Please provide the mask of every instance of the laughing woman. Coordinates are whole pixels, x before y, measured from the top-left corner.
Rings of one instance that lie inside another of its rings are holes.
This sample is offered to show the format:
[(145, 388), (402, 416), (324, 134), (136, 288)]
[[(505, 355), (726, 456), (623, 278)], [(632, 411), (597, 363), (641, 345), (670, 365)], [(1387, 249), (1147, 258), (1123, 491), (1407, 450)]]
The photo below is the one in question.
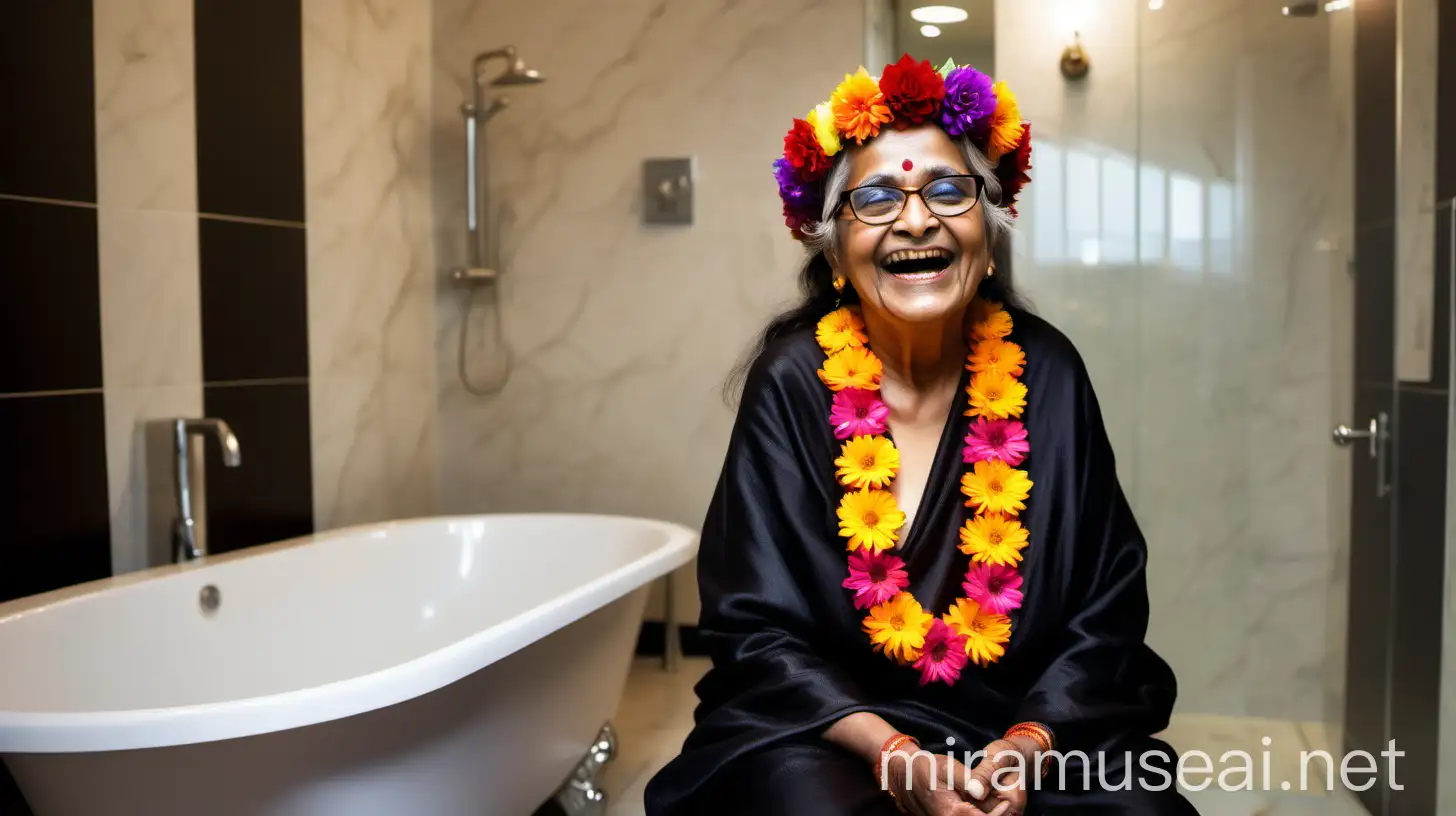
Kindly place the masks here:
[[(1195, 814), (1169, 783), (1171, 749), (1151, 736), (1165, 726), (1176, 694), (1173, 672), (1147, 645), (1146, 547), (1121, 490), (1097, 402), (1077, 350), (1055, 328), (1022, 309), (992, 260), (1016, 216), (1015, 198), (1029, 178), (1031, 133), (1010, 90), (969, 66), (935, 68), (906, 56), (874, 79), (861, 69), (790, 130), (775, 170), (789, 228), (808, 248), (801, 305), (770, 323), (751, 362), (724, 467), (705, 523), (698, 572), (703, 608), (700, 624), (714, 664), (697, 688), (701, 703), (681, 755), (652, 780), (647, 792), (648, 814), (1001, 814)], [(919, 748), (936, 755), (917, 762), (884, 760)], [(1043, 762), (1053, 748), (1067, 759)]]

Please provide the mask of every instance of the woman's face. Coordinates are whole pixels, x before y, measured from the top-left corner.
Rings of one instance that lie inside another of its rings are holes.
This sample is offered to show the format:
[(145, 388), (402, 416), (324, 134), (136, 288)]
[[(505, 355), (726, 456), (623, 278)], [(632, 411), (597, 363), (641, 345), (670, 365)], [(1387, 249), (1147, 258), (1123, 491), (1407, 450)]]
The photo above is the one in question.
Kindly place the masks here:
[[(836, 271), (849, 279), (866, 307), (903, 321), (915, 323), (961, 319), (987, 269), (990, 256), (980, 202), (963, 214), (947, 217), (934, 215), (920, 196), (909, 195), (899, 216), (890, 224), (868, 225), (857, 219), (846, 204), (839, 216), (839, 250), (831, 260)], [(869, 184), (918, 189), (942, 176), (971, 172), (959, 149), (939, 127), (928, 125), (901, 131), (884, 130), (865, 146), (852, 150), (847, 189)]]

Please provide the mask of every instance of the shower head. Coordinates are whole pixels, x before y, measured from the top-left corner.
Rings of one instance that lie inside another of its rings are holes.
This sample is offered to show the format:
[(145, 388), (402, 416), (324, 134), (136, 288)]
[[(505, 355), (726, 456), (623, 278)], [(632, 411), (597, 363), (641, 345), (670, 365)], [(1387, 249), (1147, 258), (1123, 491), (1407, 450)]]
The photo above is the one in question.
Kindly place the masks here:
[(507, 65), (505, 72), (488, 83), (493, 86), (508, 86), (542, 83), (544, 79), (536, 69), (528, 69), (523, 60), (518, 57), (514, 46), (506, 46), (502, 48), (482, 53), (476, 56), (473, 62), (474, 79), (478, 85), (481, 81), (482, 67), (489, 61), (496, 58), (503, 58)]
[(546, 81), (536, 69), (528, 69), (525, 65), (523, 60), (517, 58), (510, 63), (505, 73), (491, 82), (492, 86), (507, 86), (536, 84)]

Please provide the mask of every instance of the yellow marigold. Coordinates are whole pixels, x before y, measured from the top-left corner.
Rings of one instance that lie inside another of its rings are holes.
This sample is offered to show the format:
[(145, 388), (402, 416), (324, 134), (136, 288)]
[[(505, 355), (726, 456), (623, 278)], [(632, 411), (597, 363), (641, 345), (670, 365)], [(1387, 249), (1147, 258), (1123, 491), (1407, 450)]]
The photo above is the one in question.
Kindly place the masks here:
[(847, 76), (833, 93), (830, 103), (835, 125), (839, 132), (861, 144), (866, 140), (878, 135), (881, 125), (890, 122), (893, 117), (876, 80), (861, 66), (855, 74)]
[(1025, 502), (1033, 485), (1026, 472), (1015, 468), (1000, 460), (984, 460), (976, 462), (972, 472), (964, 474), (962, 478), (962, 492), (969, 497), (965, 505), (974, 507), (979, 512), (1015, 515), (1025, 508)]
[(987, 372), (1001, 374), (1011, 377), (1019, 377), (1024, 373), (1025, 355), (1023, 349), (1017, 344), (997, 338), (990, 338), (976, 343), (967, 366), (971, 371), (978, 373)]
[(833, 391), (838, 391), (848, 388), (858, 388), (868, 390), (877, 390), (883, 370), (882, 362), (866, 348), (850, 346), (828, 356), (822, 369), (818, 371), (820, 379)]
[(960, 549), (971, 557), (973, 562), (1014, 567), (1023, 559), (1021, 551), (1029, 545), (1028, 531), (1014, 518), (1009, 519), (997, 513), (987, 513), (968, 520), (960, 531)]
[(934, 620), (934, 616), (924, 610), (919, 602), (909, 592), (900, 592), (890, 600), (872, 607), (869, 614), (863, 619), (863, 628), (877, 651), (881, 651), (904, 665), (912, 663), (919, 658), (926, 636)]
[(1022, 414), (1026, 404), (1027, 387), (1016, 379), (1003, 373), (989, 371), (974, 374), (967, 390), (970, 400), (970, 408), (965, 412), (967, 416), (981, 416), (993, 419), (1019, 418)]
[(843, 443), (841, 456), (834, 461), (838, 468), (837, 475), (844, 486), (858, 488), (882, 488), (887, 486), (894, 477), (900, 464), (899, 452), (887, 437), (861, 435)]
[(942, 618), (958, 634), (966, 636), (966, 653), (976, 665), (983, 667), (995, 662), (1005, 654), (1005, 644), (1009, 641), (1011, 633), (1011, 621), (1008, 616), (988, 613), (982, 610), (976, 601), (961, 597)]
[(997, 99), (997, 105), (992, 116), (990, 135), (987, 152), (987, 157), (993, 164), (999, 161), (1002, 156), (1016, 150), (1021, 139), (1023, 126), (1016, 95), (1002, 82), (998, 82), (992, 87)]
[(977, 340), (996, 339), (1004, 338), (1012, 332), (1013, 324), (1010, 314), (997, 304), (988, 304), (977, 309), (973, 316), (972, 337)]
[(826, 354), (833, 354), (846, 348), (863, 346), (868, 340), (862, 319), (850, 307), (841, 307), (821, 318), (816, 329), (816, 339)]
[(826, 155), (831, 157), (837, 154), (841, 149), (842, 145), (835, 123), (835, 119), (831, 103), (827, 101), (818, 105), (804, 117), (814, 130), (817, 142)]
[(867, 489), (845, 492), (837, 511), (839, 522), (839, 534), (848, 539), (847, 549), (852, 551), (864, 548), (875, 551), (881, 551), (894, 547), (898, 537), (897, 532), (905, 521), (905, 514), (899, 508), (892, 494), (885, 490)]

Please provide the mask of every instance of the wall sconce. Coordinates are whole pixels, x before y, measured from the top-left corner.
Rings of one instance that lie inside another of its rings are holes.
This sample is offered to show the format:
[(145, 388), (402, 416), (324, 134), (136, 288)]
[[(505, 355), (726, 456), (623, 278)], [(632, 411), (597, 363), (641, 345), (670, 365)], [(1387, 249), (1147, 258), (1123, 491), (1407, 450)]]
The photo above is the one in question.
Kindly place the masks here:
[(1060, 64), (1061, 73), (1067, 80), (1074, 81), (1084, 79), (1090, 70), (1090, 59), (1082, 45), (1079, 33), (1074, 32), (1074, 43), (1066, 48), (1061, 55)]

